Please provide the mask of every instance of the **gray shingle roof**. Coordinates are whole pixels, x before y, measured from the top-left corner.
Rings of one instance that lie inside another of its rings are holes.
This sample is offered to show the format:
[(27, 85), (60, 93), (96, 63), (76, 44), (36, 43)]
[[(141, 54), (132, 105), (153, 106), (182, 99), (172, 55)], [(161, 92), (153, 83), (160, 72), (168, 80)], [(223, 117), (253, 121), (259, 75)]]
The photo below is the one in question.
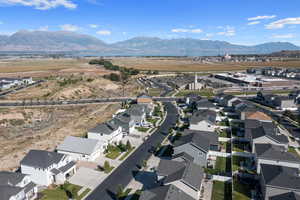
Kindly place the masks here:
[(206, 110), (197, 111), (193, 113), (192, 117), (190, 119), (190, 123), (192, 124), (196, 124), (202, 121), (207, 121), (208, 123), (215, 124), (216, 122), (217, 113), (214, 111), (206, 109)]
[(202, 99), (196, 102), (197, 109), (198, 108), (216, 108), (216, 107), (212, 102), (207, 99)]
[(180, 152), (182, 153), (179, 153), (175, 155), (172, 156), (172, 160), (178, 161), (181, 160), (187, 162), (193, 162), (194, 158), (188, 154), (184, 152)]
[(89, 130), (88, 132), (105, 134), (109, 135), (110, 134), (117, 130), (120, 126), (117, 124), (116, 123), (114, 120), (110, 120), (110, 121), (103, 123), (99, 124), (94, 128)]
[(30, 150), (26, 156), (25, 156), (21, 162), (21, 165), (25, 165), (34, 167), (43, 168), (47, 168), (52, 165), (55, 164), (59, 163), (65, 156), (64, 154), (60, 154), (60, 153), (46, 151), (40, 150)]
[(299, 169), (286, 167), (271, 165), (261, 164), (261, 174), (265, 181), (266, 186), (279, 187), (287, 189), (295, 189), (300, 190), (300, 184)]
[(90, 155), (95, 152), (96, 149), (99, 148), (99, 140), (84, 138), (69, 136), (67, 136), (63, 142), (63, 143), (58, 146), (56, 150), (63, 151), (77, 153), (83, 154), (86, 155)]
[(11, 197), (16, 195), (20, 193), (23, 189), (24, 188), (17, 187), (6, 185), (0, 185), (0, 199), (3, 200), (10, 200)]
[(131, 107), (126, 110), (126, 113), (130, 114), (128, 115), (137, 116), (141, 116), (145, 114), (146, 112), (146, 110), (145, 110), (147, 106), (142, 104), (133, 104)]
[(245, 120), (245, 137), (249, 139), (254, 139), (265, 136), (277, 142), (277, 143), (281, 143), (285, 144), (288, 143), (288, 140), (286, 136), (284, 135), (278, 134), (278, 131), (276, 127), (273, 122), (266, 122), (250, 119), (252, 120)]
[(204, 151), (208, 152), (210, 150), (210, 146), (213, 145), (218, 145), (218, 135), (214, 132), (197, 131), (193, 130), (185, 130), (183, 135), (177, 140), (173, 143), (175, 147), (180, 146), (184, 144), (191, 143), (191, 144), (196, 146)]
[(287, 152), (284, 147), (270, 144), (255, 144), (255, 152), (258, 158), (273, 160), (278, 161), (276, 160), (285, 161), (296, 163), (300, 163), (300, 159), (297, 155), (293, 154), (295, 153)]
[(277, 195), (269, 197), (269, 200), (300, 200), (300, 195), (293, 192), (288, 192), (286, 193)]
[(170, 183), (179, 180), (185, 183), (196, 190), (200, 190), (200, 188), (203, 176), (203, 170), (200, 166), (195, 164), (191, 162), (181, 162), (169, 160), (161, 160), (157, 169), (157, 171), (158, 175), (163, 176), (165, 177), (164, 182), (165, 183)]
[(162, 186), (149, 190), (144, 191), (141, 195), (139, 199), (142, 200), (194, 200), (194, 198), (193, 198), (184, 192), (180, 189), (173, 185), (168, 185), (166, 186)]
[(22, 181), (25, 177), (27, 175), (20, 173), (4, 171), (1, 171), (0, 174), (0, 185), (5, 185), (10, 184), (15, 186), (16, 185)]

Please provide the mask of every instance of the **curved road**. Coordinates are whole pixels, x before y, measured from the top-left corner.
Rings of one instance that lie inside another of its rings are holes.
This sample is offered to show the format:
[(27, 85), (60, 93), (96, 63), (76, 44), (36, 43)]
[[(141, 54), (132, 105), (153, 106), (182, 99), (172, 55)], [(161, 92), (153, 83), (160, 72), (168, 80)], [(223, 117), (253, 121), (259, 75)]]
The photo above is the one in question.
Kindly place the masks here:
[(142, 161), (149, 159), (151, 155), (148, 151), (151, 147), (155, 146), (161, 143), (167, 136), (169, 129), (175, 125), (178, 117), (178, 113), (176, 108), (171, 102), (165, 102), (164, 105), (167, 112), (166, 118), (162, 125), (139, 147), (116, 169), (99, 185), (97, 187), (85, 200), (113, 200), (118, 186), (119, 185), (126, 187), (133, 178), (133, 171), (138, 170), (137, 165), (141, 165)]

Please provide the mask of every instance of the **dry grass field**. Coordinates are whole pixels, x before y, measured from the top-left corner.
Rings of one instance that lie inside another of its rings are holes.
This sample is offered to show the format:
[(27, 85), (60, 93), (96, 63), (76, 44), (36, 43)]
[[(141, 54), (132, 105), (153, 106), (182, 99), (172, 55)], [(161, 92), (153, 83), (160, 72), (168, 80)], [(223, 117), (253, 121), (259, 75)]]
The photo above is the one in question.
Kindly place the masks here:
[(111, 58), (113, 63), (124, 67), (140, 69), (141, 70), (155, 70), (169, 72), (173, 72), (177, 71), (182, 72), (196, 72), (219, 71), (235, 71), (244, 70), (250, 67), (262, 67), (267, 66), (288, 67), (295, 67), (300, 68), (300, 61), (277, 62), (261, 63), (220, 63), (206, 64), (195, 62), (190, 58), (158, 58), (160, 57), (152, 58), (148, 58), (140, 57), (142, 58), (130, 57), (125, 58), (121, 57), (119, 58)]
[(16, 59), (14, 60), (0, 60), (0, 77), (16, 77), (20, 76), (41, 77), (45, 77), (50, 75), (55, 76), (60, 76), (72, 74), (77, 73), (91, 74), (96, 75), (101, 75), (106, 74), (111, 72), (101, 67), (89, 65), (88, 63), (90, 59)]

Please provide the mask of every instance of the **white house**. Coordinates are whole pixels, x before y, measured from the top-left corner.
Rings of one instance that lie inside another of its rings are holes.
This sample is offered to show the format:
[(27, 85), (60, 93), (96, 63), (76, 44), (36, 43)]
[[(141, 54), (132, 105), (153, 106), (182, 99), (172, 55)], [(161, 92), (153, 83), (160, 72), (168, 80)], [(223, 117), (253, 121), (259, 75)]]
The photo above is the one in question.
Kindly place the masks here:
[(122, 129), (122, 127), (117, 124), (114, 120), (111, 120), (105, 123), (99, 124), (94, 128), (89, 130), (88, 133), (88, 137), (89, 139), (93, 139), (100, 140), (105, 148), (106, 148), (108, 144), (110, 144), (117, 143), (121, 141), (124, 135)]
[(98, 157), (99, 157), (101, 153), (105, 151), (105, 145), (100, 140), (84, 138), (69, 136), (67, 137), (66, 137), (62, 144), (59, 145), (56, 149), (58, 153), (60, 153), (65, 154), (70, 156), (72, 160), (77, 161), (93, 161)]
[(30, 150), (26, 156), (25, 156), (21, 162), (21, 172), (24, 174), (28, 174), (33, 182), (38, 185), (47, 186), (54, 184), (63, 184), (67, 179), (69, 177), (76, 173), (76, 163), (72, 160), (70, 156), (56, 152), (52, 152), (40, 150)]
[(31, 180), (29, 175), (18, 173), (5, 171), (1, 171), (0, 174), (0, 199), (3, 200), (20, 200), (18, 199), (25, 200), (32, 200), (36, 198), (37, 196), (37, 186)]

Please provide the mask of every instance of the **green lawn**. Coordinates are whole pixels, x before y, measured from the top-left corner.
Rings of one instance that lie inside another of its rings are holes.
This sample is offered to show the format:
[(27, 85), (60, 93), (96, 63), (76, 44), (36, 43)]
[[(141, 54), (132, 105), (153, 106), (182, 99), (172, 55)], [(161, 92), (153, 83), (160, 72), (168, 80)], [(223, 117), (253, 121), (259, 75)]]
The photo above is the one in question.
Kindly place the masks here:
[(132, 148), (125, 152), (119, 159), (121, 161), (125, 159), (134, 149), (136, 147), (132, 147)]
[(210, 97), (214, 96), (213, 90), (211, 89), (204, 89), (200, 90), (181, 90), (174, 96), (179, 97), (181, 97), (186, 96), (190, 94), (196, 94), (200, 96), (203, 96)]
[(136, 127), (137, 130), (141, 132), (146, 132), (151, 128), (140, 127)]
[(233, 143), (233, 151), (240, 152), (248, 151), (249, 149), (249, 144), (247, 143), (240, 142), (238, 143)]
[(214, 181), (213, 184), (212, 196), (211, 200), (231, 200), (231, 183), (229, 183), (218, 181)]
[(300, 156), (297, 152), (294, 147), (289, 146), (288, 148), (288, 152), (290, 152), (300, 157)]
[(51, 189), (46, 189), (43, 191), (42, 192), (43, 198), (42, 196), (41, 200), (67, 200), (69, 199), (67, 195), (66, 190), (72, 193), (74, 199), (79, 200), (83, 197), (81, 196), (77, 197), (77, 195), (78, 191), (83, 187), (75, 185), (69, 183), (65, 183), (63, 186), (63, 188), (59, 186), (55, 188)]
[(157, 88), (151, 88), (149, 89), (148, 90), (148, 94), (151, 96), (160, 96), (160, 95), (162, 91), (161, 89)]
[(251, 189), (249, 185), (241, 184), (243, 183), (238, 182), (237, 178), (234, 178), (233, 181), (233, 200), (250, 200), (251, 198)]
[(159, 119), (160, 118), (147, 118), (147, 121), (153, 124), (153, 125), (157, 125), (156, 124)]
[(106, 157), (111, 159), (115, 159), (120, 156), (121, 152), (116, 150), (117, 151), (111, 151), (105, 155)]
[(217, 157), (215, 166), (215, 170), (219, 171), (221, 173), (227, 172), (231, 172), (231, 159), (229, 158), (221, 157)]
[(80, 200), (88, 194), (91, 190), (92, 189), (87, 188), (86, 190), (81, 193), (82, 194), (78, 196), (78, 200)]
[(230, 138), (230, 132), (225, 129), (221, 129), (223, 130), (217, 130), (217, 132), (220, 138), (221, 137)]

